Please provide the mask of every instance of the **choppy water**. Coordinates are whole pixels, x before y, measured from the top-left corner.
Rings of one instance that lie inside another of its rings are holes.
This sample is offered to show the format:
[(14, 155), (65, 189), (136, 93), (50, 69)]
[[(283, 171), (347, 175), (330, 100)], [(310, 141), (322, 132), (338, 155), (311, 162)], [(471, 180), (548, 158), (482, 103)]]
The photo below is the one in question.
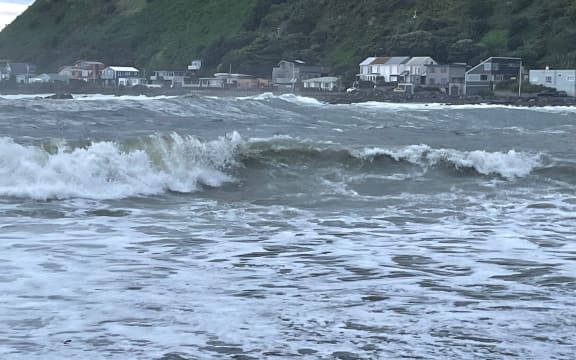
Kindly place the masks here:
[(326, 105), (302, 97), (265, 95), (251, 98), (166, 97), (162, 98), (86, 96), (71, 100), (39, 100), (32, 97), (1, 97), (0, 105), (0, 359), (575, 359), (576, 343), (576, 109), (386, 104)]

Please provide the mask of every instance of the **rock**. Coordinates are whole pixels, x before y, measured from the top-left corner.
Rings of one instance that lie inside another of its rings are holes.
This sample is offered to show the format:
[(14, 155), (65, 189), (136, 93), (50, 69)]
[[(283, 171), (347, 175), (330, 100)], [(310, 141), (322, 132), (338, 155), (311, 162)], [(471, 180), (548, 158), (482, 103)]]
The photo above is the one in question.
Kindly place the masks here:
[(73, 96), (69, 93), (65, 93), (67, 94), (56, 94), (45, 97), (43, 98), (46, 99), (73, 99)]

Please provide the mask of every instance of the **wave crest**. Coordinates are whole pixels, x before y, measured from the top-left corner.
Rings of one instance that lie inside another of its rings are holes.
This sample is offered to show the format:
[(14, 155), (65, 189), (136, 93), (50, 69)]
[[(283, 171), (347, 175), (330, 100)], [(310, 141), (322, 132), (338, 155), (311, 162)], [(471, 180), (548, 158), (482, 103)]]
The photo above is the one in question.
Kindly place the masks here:
[(371, 148), (364, 150), (357, 155), (364, 159), (372, 159), (378, 156), (385, 156), (393, 158), (396, 161), (407, 161), (413, 164), (424, 166), (432, 166), (443, 163), (447, 163), (456, 168), (470, 168), (484, 175), (499, 175), (507, 179), (511, 180), (515, 178), (527, 176), (537, 167), (542, 165), (542, 159), (541, 155), (518, 152), (511, 150), (507, 152), (490, 152), (478, 150), (467, 152), (450, 149), (434, 149), (426, 145), (413, 145), (402, 148), (394, 149)]
[(15, 143), (11, 138), (0, 138), (0, 195), (40, 199), (80, 197), (98, 199), (110, 199), (159, 194), (168, 190), (187, 193), (197, 191), (201, 185), (216, 187), (235, 180), (224, 171), (235, 164), (235, 157), (244, 142), (236, 132), (212, 141), (203, 142), (194, 137), (175, 134), (164, 136), (157, 135), (122, 144), (111, 142), (98, 142), (75, 148), (66, 143), (59, 144), (55, 151), (43, 146), (27, 146)]

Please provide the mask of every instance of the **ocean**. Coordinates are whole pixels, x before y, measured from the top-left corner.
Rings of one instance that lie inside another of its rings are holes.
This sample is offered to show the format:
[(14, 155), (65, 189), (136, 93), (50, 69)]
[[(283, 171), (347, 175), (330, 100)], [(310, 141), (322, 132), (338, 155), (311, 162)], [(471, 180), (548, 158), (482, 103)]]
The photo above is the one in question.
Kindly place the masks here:
[(263, 94), (244, 98), (191, 96), (163, 97), (76, 95), (74, 100), (52, 100), (29, 96), (0, 96), (0, 359), (143, 359), (166, 360), (213, 359), (576, 359), (576, 107), (523, 108), (506, 106), (372, 103), (329, 105), (304, 96)]

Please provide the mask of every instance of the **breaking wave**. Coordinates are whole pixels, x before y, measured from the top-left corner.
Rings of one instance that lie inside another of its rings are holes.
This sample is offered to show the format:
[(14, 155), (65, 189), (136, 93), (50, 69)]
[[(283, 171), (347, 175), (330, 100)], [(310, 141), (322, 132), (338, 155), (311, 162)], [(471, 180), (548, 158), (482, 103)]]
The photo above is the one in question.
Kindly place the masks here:
[(203, 141), (195, 137), (176, 134), (156, 135), (128, 140), (122, 143), (112, 142), (96, 142), (76, 145), (64, 142), (54, 142), (37, 145), (21, 145), (8, 138), (0, 138), (0, 196), (33, 198), (41, 200), (79, 197), (98, 199), (112, 199), (161, 194), (167, 192), (193, 193), (207, 187), (213, 188), (236, 182), (241, 169), (248, 171), (255, 169), (270, 171), (292, 171), (302, 177), (312, 175), (317, 169), (338, 167), (360, 174), (366, 171), (375, 172), (384, 171), (391, 166), (400, 166), (401, 171), (410, 171), (405, 167), (411, 167), (460, 170), (472, 170), (471, 176), (496, 176), (510, 181), (530, 175), (538, 168), (549, 169), (544, 164), (544, 156), (540, 154), (511, 151), (506, 152), (462, 151), (451, 149), (435, 149), (425, 144), (391, 148), (373, 148), (347, 149), (330, 143), (322, 144), (286, 137), (244, 140), (236, 131), (214, 140)]
[(25, 146), (14, 142), (8, 138), (0, 138), (0, 195), (38, 199), (81, 197), (97, 199), (110, 199), (159, 194), (167, 191), (184, 192), (194, 192), (204, 185), (214, 187), (235, 180), (224, 171), (234, 164), (235, 154), (242, 145), (242, 139), (236, 132), (212, 141), (203, 142), (193, 136), (182, 136), (175, 134), (138, 139), (121, 144), (113, 142), (97, 142), (78, 147), (73, 147), (66, 143), (46, 144), (39, 146)]

